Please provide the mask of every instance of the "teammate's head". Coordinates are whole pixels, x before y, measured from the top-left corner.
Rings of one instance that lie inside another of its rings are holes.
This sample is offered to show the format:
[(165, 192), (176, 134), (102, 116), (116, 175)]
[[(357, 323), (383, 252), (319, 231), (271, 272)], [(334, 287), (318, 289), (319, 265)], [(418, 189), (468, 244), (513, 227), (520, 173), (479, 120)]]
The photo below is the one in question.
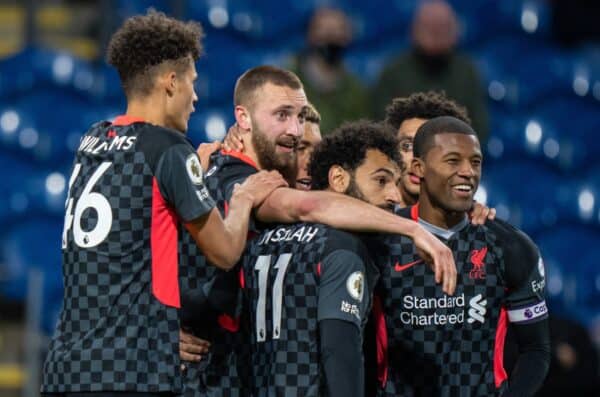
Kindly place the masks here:
[(244, 151), (255, 160), (262, 169), (277, 169), (292, 184), (295, 180), (295, 175), (297, 171), (297, 157), (296, 148), (304, 128), (304, 109), (307, 105), (307, 101), (301, 81), (293, 72), (272, 66), (264, 65), (247, 70), (237, 81), (234, 93), (235, 116), (238, 125), (243, 129), (250, 132), (251, 140), (250, 144), (244, 145)]
[(454, 117), (445, 116), (432, 119), (424, 123), (418, 130), (414, 140), (414, 147), (413, 170), (421, 180), (421, 191), (418, 203), (435, 209), (445, 219), (455, 217), (459, 220), (472, 207), (474, 195), (478, 187), (481, 175), (482, 154), (478, 138), (474, 130), (466, 123)]
[(132, 17), (126, 20), (122, 27), (111, 37), (107, 52), (107, 62), (117, 69), (128, 101), (142, 101), (151, 96), (161, 100), (157, 104), (156, 100), (151, 106), (160, 107), (159, 111), (163, 114), (166, 126), (185, 132), (190, 115), (194, 109), (194, 103), (197, 99), (194, 89), (194, 82), (197, 76), (194, 62), (200, 57), (202, 50), (201, 39), (203, 35), (201, 26), (195, 22), (184, 22), (168, 17), (162, 13), (151, 10), (146, 15)]
[(296, 180), (296, 188), (303, 190), (310, 190), (311, 186), (311, 179), (308, 170), (308, 165), (315, 146), (321, 142), (322, 138), (320, 130), (320, 126), (321, 116), (311, 103), (305, 108), (304, 119), (304, 131), (297, 148), (298, 172)]
[(344, 124), (336, 129), (333, 133), (325, 137), (313, 152), (309, 166), (313, 190), (322, 190), (326, 189), (347, 194), (387, 210), (392, 210), (401, 198), (396, 184), (399, 177), (400, 155), (396, 149), (398, 142), (393, 132), (383, 125), (369, 121), (362, 120)]
[(450, 99), (442, 92), (429, 91), (415, 93), (407, 97), (395, 98), (387, 108), (385, 121), (397, 132), (400, 143), (399, 147), (402, 154), (402, 176), (400, 186), (403, 201), (405, 205), (412, 205), (418, 200), (419, 192), (419, 180), (411, 170), (413, 139), (418, 128), (429, 119), (442, 116), (451, 116), (470, 124), (470, 122), (465, 109)]

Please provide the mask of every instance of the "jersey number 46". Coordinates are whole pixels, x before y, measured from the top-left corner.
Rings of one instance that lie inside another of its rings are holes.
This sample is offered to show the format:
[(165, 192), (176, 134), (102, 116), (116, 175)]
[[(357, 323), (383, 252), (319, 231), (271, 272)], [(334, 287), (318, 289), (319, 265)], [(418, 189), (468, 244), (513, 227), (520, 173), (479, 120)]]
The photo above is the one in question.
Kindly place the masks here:
[[(112, 210), (109, 202), (106, 197), (101, 194), (96, 192), (92, 192), (93, 187), (101, 177), (111, 166), (112, 162), (103, 162), (95, 171), (87, 182), (82, 192), (75, 203), (71, 195), (71, 189), (81, 170), (81, 164), (77, 163), (69, 180), (69, 191), (65, 205), (66, 209), (62, 239), (62, 247), (64, 250), (67, 246), (67, 235), (72, 226), (73, 228), (73, 237), (75, 242), (79, 247), (86, 248), (94, 247), (100, 244), (107, 236), (111, 229), (113, 217)], [(96, 211), (97, 221), (93, 229), (85, 231), (82, 227), (82, 216), (87, 209), (92, 209)], [(73, 215), (73, 207), (75, 208)]]

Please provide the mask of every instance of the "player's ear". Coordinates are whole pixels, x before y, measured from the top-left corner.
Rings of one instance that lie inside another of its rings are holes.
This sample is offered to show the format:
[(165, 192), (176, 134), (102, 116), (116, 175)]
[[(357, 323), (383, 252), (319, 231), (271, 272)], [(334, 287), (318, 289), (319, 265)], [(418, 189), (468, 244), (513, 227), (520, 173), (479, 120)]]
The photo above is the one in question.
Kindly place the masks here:
[(244, 106), (240, 105), (236, 105), (234, 111), (235, 116), (237, 124), (242, 130), (247, 131), (252, 131), (252, 121), (250, 113), (248, 109)]
[(417, 177), (422, 178), (423, 178), (424, 174), (424, 168), (425, 166), (423, 160), (420, 158), (413, 157), (413, 158), (410, 165), (410, 171), (412, 171)]
[(329, 188), (334, 191), (340, 193), (345, 193), (350, 185), (351, 174), (342, 167), (338, 165), (334, 165), (329, 169), (328, 176)]
[(175, 71), (171, 70), (164, 73), (159, 74), (158, 78), (158, 82), (160, 86), (164, 87), (165, 90), (168, 96), (171, 97), (175, 94), (176, 90), (177, 80), (177, 75)]

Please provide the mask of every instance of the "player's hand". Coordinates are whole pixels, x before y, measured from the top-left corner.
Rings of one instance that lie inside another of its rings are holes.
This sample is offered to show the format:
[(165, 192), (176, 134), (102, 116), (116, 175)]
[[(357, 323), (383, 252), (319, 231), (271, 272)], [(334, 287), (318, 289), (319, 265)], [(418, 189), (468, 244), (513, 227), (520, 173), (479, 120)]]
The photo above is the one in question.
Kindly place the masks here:
[(201, 143), (197, 149), (197, 153), (200, 159), (201, 165), (205, 172), (209, 169), (210, 157), (213, 153), (221, 148), (221, 143), (217, 141), (210, 143)]
[(226, 150), (242, 151), (244, 147), (244, 139), (246, 135), (249, 135), (249, 131), (246, 131), (239, 127), (240, 126), (236, 123), (230, 127), (226, 136), (224, 140), (223, 147)]
[(456, 287), (457, 277), (457, 272), (455, 262), (451, 250), (437, 238), (419, 225), (414, 235), (413, 240), (421, 257), (429, 264), (431, 265), (434, 271), (436, 283), (442, 283), (444, 292), (449, 295), (453, 295)]
[(180, 329), (179, 338), (179, 345), (180, 359), (183, 361), (193, 362), (197, 362), (201, 360), (203, 355), (208, 353), (210, 348), (210, 344), (208, 341), (195, 337), (195, 336)]
[(234, 186), (233, 195), (239, 197), (241, 196), (251, 200), (253, 208), (259, 206), (268, 197), (271, 192), (277, 188), (289, 186), (287, 183), (278, 171), (259, 171), (259, 172), (248, 177), (243, 184), (237, 184)]
[(475, 202), (471, 211), (469, 214), (471, 221), (472, 225), (481, 225), (485, 224), (486, 220), (494, 220), (496, 215), (496, 208), (490, 208), (482, 204)]

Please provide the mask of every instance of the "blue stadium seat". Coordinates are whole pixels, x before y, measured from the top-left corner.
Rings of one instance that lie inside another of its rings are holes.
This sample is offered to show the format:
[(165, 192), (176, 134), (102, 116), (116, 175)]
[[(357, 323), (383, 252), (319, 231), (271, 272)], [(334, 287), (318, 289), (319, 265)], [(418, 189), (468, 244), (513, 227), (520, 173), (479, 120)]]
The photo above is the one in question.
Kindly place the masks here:
[(196, 146), (204, 142), (210, 142), (222, 139), (227, 131), (235, 122), (232, 105), (227, 105), (220, 108), (215, 108), (201, 109), (193, 114), (188, 124), (188, 136), (192, 143)]
[[(527, 232), (532, 233), (540, 229), (553, 226), (559, 221), (562, 214), (558, 213), (556, 205), (558, 198), (558, 188), (561, 184), (561, 178), (549, 168), (532, 161), (520, 161), (516, 161), (494, 163), (484, 166), (482, 182), (488, 188), (488, 203), (493, 206), (500, 206), (508, 221)], [(495, 196), (500, 196), (497, 200)]]
[[(563, 274), (563, 283), (560, 293), (563, 305), (575, 313), (577, 317), (585, 322), (589, 322), (589, 313), (598, 311), (600, 307), (598, 298), (600, 294), (599, 265), (595, 248), (600, 240), (600, 229), (571, 224), (564, 224), (559, 227), (548, 230), (536, 237), (536, 242), (540, 249), (547, 266), (557, 266)], [(549, 289), (557, 290), (555, 285), (548, 285)]]
[(37, 217), (32, 220), (21, 222), (6, 232), (5, 236), (0, 243), (1, 254), (4, 260), (3, 265), (6, 281), (0, 283), (2, 294), (12, 299), (23, 300), (26, 295), (26, 282), (29, 269), (37, 269), (48, 275), (49, 282), (47, 291), (54, 291), (59, 282), (56, 274), (61, 274), (61, 237), (63, 222), (62, 218)]

